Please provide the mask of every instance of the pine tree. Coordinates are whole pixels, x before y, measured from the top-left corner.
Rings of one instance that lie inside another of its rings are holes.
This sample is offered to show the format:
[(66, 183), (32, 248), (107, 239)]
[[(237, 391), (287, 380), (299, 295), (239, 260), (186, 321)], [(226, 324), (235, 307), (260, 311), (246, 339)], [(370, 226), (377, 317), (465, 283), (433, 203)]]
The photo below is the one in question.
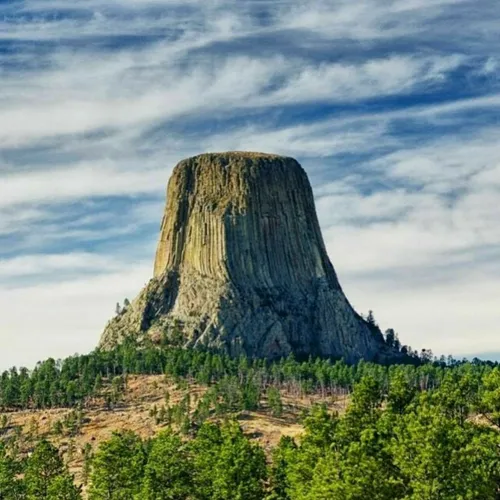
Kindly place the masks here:
[(386, 344), (390, 347), (394, 347), (395, 346), (396, 336), (394, 329), (390, 328), (385, 331), (385, 340)]
[(55, 477), (51, 482), (48, 488), (48, 494), (47, 498), (51, 500), (79, 500), (82, 498), (81, 493), (81, 487), (75, 486), (74, 482), (74, 478), (68, 473), (64, 473)]
[(193, 493), (192, 486), (192, 469), (189, 460), (186, 444), (183, 443), (180, 438), (169, 430), (161, 433), (154, 439), (145, 469), (142, 491), (140, 497), (145, 500), (182, 500), (190, 497)]
[(49, 489), (53, 480), (65, 472), (64, 464), (56, 448), (46, 440), (41, 440), (36, 446), (28, 460), (25, 475), (25, 482), (28, 495), (28, 499), (36, 500), (49, 498)]
[(484, 389), (481, 401), (481, 408), (486, 419), (488, 420), (500, 430), (500, 368), (496, 367), (488, 374), (483, 378)]
[(411, 403), (416, 393), (416, 387), (401, 368), (394, 372), (389, 381), (389, 390), (387, 398), (388, 406), (390, 410), (396, 413), (403, 413), (408, 405)]
[(109, 440), (102, 443), (96, 452), (92, 462), (91, 485), (88, 497), (92, 500), (108, 499), (113, 500), (132, 498), (140, 492), (141, 484), (146, 457), (142, 442), (139, 437), (130, 431), (125, 431), (121, 433), (115, 432)]
[(288, 476), (290, 461), (296, 453), (297, 447), (293, 439), (288, 436), (282, 436), (277, 447), (273, 450), (269, 476), (269, 494), (266, 498), (266, 500), (292, 500), (289, 494), (290, 486)]
[(87, 485), (90, 476), (92, 465), (93, 454), (92, 447), (90, 443), (86, 443), (82, 449), (83, 460), (82, 473), (82, 480), (84, 485)]
[(196, 489), (196, 498), (203, 499), (238, 500), (261, 500), (264, 496), (264, 482), (267, 476), (266, 462), (263, 450), (257, 445), (249, 441), (243, 434), (237, 422), (228, 422), (220, 429), (210, 424), (203, 424), (192, 445), (194, 472), (194, 481)]
[(0, 442), (0, 498), (3, 500), (20, 500), (24, 498), (24, 482), (17, 477), (21, 469), (21, 464), (15, 461), (8, 453), (4, 445)]
[(280, 392), (276, 387), (270, 386), (267, 391), (267, 396), (268, 404), (274, 417), (281, 417), (283, 410), (283, 405)]

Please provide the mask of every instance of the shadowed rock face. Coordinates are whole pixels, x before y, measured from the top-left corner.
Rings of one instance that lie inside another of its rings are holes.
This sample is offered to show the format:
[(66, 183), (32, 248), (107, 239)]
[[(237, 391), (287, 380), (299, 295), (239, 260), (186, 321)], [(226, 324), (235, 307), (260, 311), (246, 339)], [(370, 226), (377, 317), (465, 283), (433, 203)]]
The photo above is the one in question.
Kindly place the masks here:
[(110, 348), (128, 335), (158, 339), (164, 336), (180, 336), (185, 347), (201, 347), (225, 350), (231, 354), (273, 358), (293, 353), (300, 355), (342, 356), (349, 361), (388, 357), (382, 339), (373, 335), (362, 318), (352, 309), (342, 291), (325, 249), (315, 210), (313, 194), (306, 173), (293, 158), (256, 153), (232, 152), (200, 155), (180, 162), (175, 168), (168, 185), (167, 200), (154, 267), (154, 277), (126, 311), (109, 322), (101, 338), (100, 347)]

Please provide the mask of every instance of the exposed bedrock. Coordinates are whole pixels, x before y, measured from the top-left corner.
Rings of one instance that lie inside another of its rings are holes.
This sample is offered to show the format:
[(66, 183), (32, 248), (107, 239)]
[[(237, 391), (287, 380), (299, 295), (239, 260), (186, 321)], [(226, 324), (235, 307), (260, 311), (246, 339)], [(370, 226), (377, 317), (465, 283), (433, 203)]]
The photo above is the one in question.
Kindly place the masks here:
[(111, 348), (129, 335), (157, 340), (163, 336), (180, 338), (184, 346), (221, 349), (233, 355), (244, 353), (250, 356), (273, 358), (290, 354), (344, 357), (348, 362), (363, 358), (384, 360), (391, 355), (380, 337), (374, 336), (363, 319), (354, 311), (344, 295), (326, 251), (318, 223), (312, 190), (306, 174), (298, 162), (291, 158), (258, 153), (230, 152), (201, 155), (181, 161), (175, 168), (168, 184), (167, 199), (154, 266), (154, 277), (127, 309), (108, 323), (100, 341), (101, 348)]

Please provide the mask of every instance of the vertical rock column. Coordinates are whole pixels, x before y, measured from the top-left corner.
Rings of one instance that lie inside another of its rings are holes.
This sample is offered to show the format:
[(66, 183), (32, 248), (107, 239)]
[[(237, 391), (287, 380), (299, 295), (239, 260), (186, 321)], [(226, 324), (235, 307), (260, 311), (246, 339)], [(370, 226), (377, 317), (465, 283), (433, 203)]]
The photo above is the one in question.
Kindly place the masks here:
[(181, 330), (185, 346), (221, 349), (231, 353), (272, 358), (289, 354), (335, 356), (354, 361), (361, 358), (373, 359), (381, 355), (384, 347), (373, 335), (345, 298), (325, 249), (315, 209), (312, 190), (305, 172), (293, 158), (257, 153), (230, 152), (201, 155), (181, 161), (175, 168), (168, 185), (167, 198), (155, 260), (153, 278), (127, 311), (110, 322), (102, 336), (101, 346), (110, 347), (128, 335), (156, 338)]

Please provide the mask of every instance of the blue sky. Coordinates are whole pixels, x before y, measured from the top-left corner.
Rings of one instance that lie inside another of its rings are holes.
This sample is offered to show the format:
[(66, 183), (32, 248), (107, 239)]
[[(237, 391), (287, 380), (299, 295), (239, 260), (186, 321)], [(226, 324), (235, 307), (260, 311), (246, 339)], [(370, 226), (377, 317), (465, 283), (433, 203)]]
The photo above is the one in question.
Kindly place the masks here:
[(360, 313), (373, 309), (382, 328), (395, 327), (403, 342), (415, 348), (432, 348), (436, 354), (497, 356), (500, 351), (500, 14), (496, 0), (310, 0), (72, 0), (0, 1), (0, 368), (92, 350), (117, 301), (133, 297), (150, 278), (166, 183), (173, 167), (181, 158), (207, 151), (253, 150), (293, 155), (306, 169), (312, 182), (325, 242), (346, 294)]

